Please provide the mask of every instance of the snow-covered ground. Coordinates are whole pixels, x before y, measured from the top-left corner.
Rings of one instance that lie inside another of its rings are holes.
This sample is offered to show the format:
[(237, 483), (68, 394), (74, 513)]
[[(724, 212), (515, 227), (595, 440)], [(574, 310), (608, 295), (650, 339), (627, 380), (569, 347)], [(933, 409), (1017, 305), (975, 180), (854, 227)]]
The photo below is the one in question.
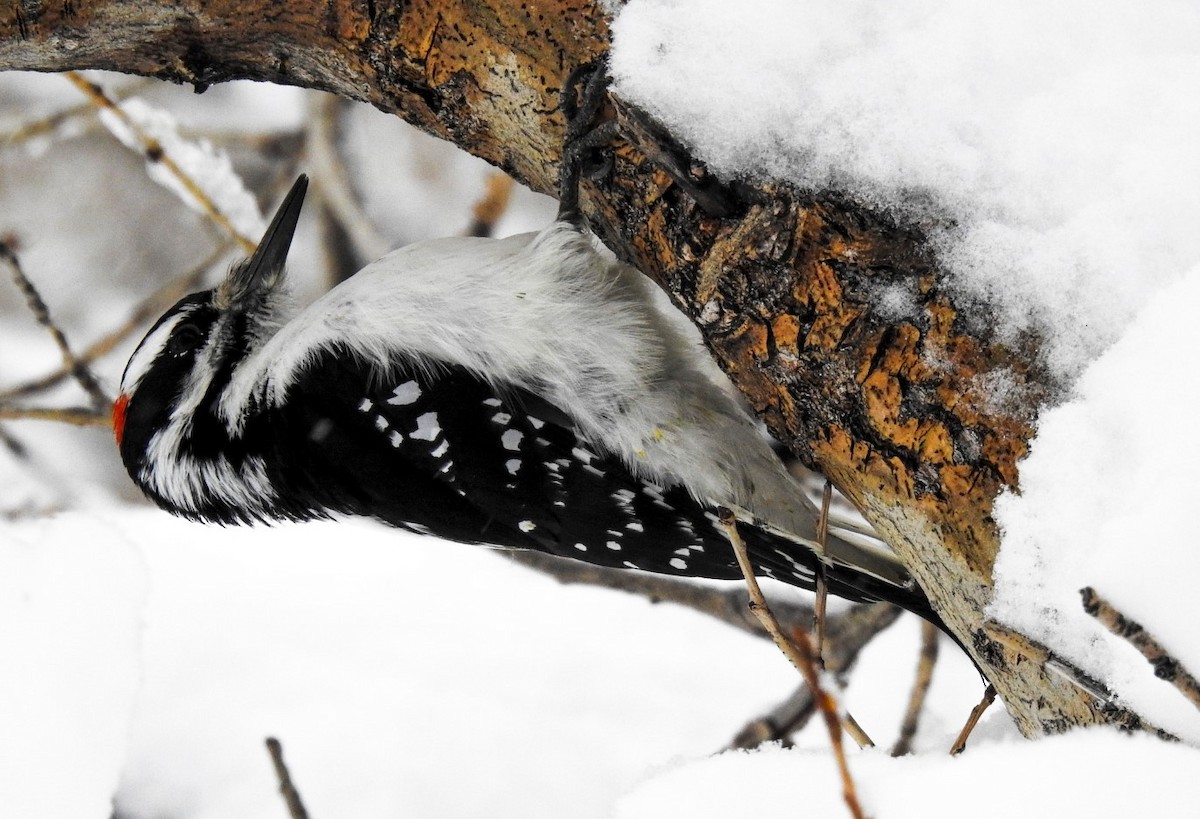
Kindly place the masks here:
[[(721, 174), (772, 174), (811, 186), (833, 185), (901, 215), (933, 211), (956, 225), (937, 237), (939, 252), (965, 297), (991, 299), (997, 322), (1044, 333), (1049, 364), (1076, 385), (1070, 400), (1044, 413), (1020, 489), (997, 507), (1005, 531), (993, 616), (1029, 632), (1109, 683), (1133, 708), (1193, 743), (1174, 745), (1100, 729), (1027, 744), (995, 705), (960, 759), (943, 755), (981, 689), (968, 664), (945, 647), (914, 758), (855, 752), (849, 761), (872, 816), (1192, 815), (1200, 717), (1138, 657), (1081, 613), (1077, 589), (1091, 584), (1155, 633), (1193, 670), (1200, 669), (1194, 591), (1200, 560), (1189, 518), (1200, 445), (1187, 431), (1200, 398), (1194, 313), (1200, 305), (1200, 152), (1200, 8), (1190, 4), (1015, 0), (990, 7), (939, 0), (870, 3), (865, 0), (630, 0), (616, 20), (613, 70), (618, 92), (658, 115)], [(714, 755), (742, 725), (788, 694), (795, 674), (771, 646), (701, 616), (608, 591), (561, 586), (484, 550), (416, 538), (360, 521), (228, 530), (178, 521), (114, 495), (129, 491), (106, 433), (8, 424), (31, 454), (20, 462), (0, 448), (0, 806), (19, 817), (108, 817), (113, 797), (125, 817), (283, 817), (263, 738), (278, 736), (312, 816), (599, 817), (844, 815), (838, 783), (820, 726), (806, 728), (794, 748)], [(142, 176), (141, 161), (71, 129), (0, 155), (0, 231), (21, 237), (23, 262), (72, 333), (85, 340), (116, 324), (132, 299), (204, 254), (205, 235), (181, 205)], [(348, 148), (375, 224), (392, 242), (460, 231), (483, 184), (481, 164), (408, 136), (383, 115), (355, 111)], [(302, 119), (306, 97), (294, 91), (236, 85), (197, 97), (151, 85), (143, 94), (190, 130), (289, 129)], [(884, 748), (894, 736), (915, 667), (916, 623), (907, 617), (868, 649), (844, 700)], [(56, 354), (11, 294), (0, 289), (0, 386), (51, 368)], [(76, 101), (65, 82), (52, 77), (0, 77), (0, 97), (46, 112)], [(302, 296), (319, 288), (317, 240), (312, 230), (299, 238), (295, 269)], [(528, 229), (550, 217), (552, 204), (523, 194), (500, 232)], [(121, 351), (100, 367), (108, 385), (120, 377)]]

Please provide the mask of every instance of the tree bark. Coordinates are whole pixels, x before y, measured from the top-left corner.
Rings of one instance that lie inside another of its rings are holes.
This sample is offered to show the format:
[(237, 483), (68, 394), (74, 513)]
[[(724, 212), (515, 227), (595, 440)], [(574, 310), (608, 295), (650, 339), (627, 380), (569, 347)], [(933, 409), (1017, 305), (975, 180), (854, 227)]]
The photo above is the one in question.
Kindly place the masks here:
[[(610, 174), (584, 184), (583, 208), (593, 227), (615, 252), (660, 283), (700, 329), (714, 355), (777, 435), (845, 492), (902, 557), (951, 628), (995, 686), (1023, 733), (1031, 736), (1107, 719), (1089, 696), (1043, 668), (1036, 651), (992, 640), (984, 629), (999, 535), (990, 513), (997, 494), (1017, 484), (1017, 461), (1026, 453), (1037, 405), (1058, 388), (1037, 365), (1036, 338), (1021, 347), (1005, 346), (990, 334), (986, 318), (954, 300), (919, 225), (900, 224), (853, 201), (771, 185), (722, 188), (697, 168), (686, 168), (696, 185), (680, 185), (660, 161), (679, 155), (668, 136), (616, 100), (623, 131)], [(564, 121), (556, 109), (560, 87), (572, 68), (606, 51), (609, 32), (604, 14), (593, 0), (182, 0), (10, 0), (0, 11), (0, 68), (46, 71), (101, 68), (193, 84), (198, 92), (214, 82), (243, 78), (322, 89), (386, 110), (497, 165), (535, 190), (551, 193), (556, 187)], [(714, 191), (723, 208), (699, 207), (689, 190)], [(996, 399), (995, 384), (1007, 385), (1005, 401)]]

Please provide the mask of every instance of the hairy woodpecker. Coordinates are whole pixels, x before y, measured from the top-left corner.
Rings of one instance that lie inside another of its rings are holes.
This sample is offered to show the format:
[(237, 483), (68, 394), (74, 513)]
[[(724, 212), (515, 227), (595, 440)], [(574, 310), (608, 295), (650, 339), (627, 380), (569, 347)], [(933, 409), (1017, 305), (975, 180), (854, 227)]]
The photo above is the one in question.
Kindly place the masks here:
[[(559, 220), (540, 232), (504, 238), (451, 238), (415, 243), (381, 258), (288, 319), (284, 264), (308, 183), (302, 175), (282, 203), (253, 257), (235, 266), (218, 287), (185, 297), (155, 323), (127, 363), (114, 411), (115, 434), (125, 467), (146, 496), (173, 514), (225, 524), (362, 514), (404, 529), (457, 541), (537, 550), (607, 566), (713, 578), (741, 577), (716, 514), (718, 505), (735, 509), (757, 572), (800, 587), (813, 587), (817, 512), (781, 464), (699, 345), (655, 303), (641, 274), (601, 254), (575, 222)], [(886, 599), (936, 621), (928, 601), (891, 554), (831, 534), (827, 553), (829, 590), (852, 600)]]
[[(165, 510), (194, 519), (232, 524), (361, 514), (397, 527), (463, 542), (537, 550), (601, 565), (687, 576), (734, 579), (742, 576), (716, 510), (734, 510), (756, 572), (810, 590), (822, 561), (830, 592), (854, 600), (886, 599), (941, 625), (925, 596), (893, 554), (831, 533), (817, 557), (817, 511), (779, 461), (687, 324), (655, 303), (649, 283), (636, 271), (597, 252), (577, 212), (578, 178), (586, 151), (603, 144), (616, 123), (590, 128), (606, 93), (603, 63), (578, 67), (565, 84), (561, 107), (568, 121), (558, 219), (543, 231), (501, 239), (453, 238), (415, 243), (375, 261), (289, 319), (284, 266), (308, 183), (302, 175), (282, 202), (253, 257), (234, 267), (218, 287), (183, 298), (154, 324), (128, 362), (112, 417), (124, 466), (145, 494)], [(588, 78), (581, 102), (575, 96), (580, 78)]]

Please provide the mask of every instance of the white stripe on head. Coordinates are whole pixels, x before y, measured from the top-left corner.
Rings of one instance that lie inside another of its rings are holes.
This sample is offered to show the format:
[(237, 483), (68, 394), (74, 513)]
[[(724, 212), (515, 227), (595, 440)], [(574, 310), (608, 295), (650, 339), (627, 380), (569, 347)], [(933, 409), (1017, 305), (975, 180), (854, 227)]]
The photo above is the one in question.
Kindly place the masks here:
[(120, 392), (130, 396), (136, 390), (170, 337), (177, 325), (189, 315), (190, 310), (178, 314), (163, 322), (143, 339), (130, 358), (121, 379)]

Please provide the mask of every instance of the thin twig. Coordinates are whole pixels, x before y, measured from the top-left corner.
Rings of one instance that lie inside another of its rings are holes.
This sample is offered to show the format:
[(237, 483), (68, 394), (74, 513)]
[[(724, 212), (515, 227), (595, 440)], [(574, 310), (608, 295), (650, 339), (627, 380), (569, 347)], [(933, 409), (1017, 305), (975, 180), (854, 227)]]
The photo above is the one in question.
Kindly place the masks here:
[(836, 702), (830, 693), (821, 686), (814, 651), (807, 633), (802, 629), (793, 629), (793, 635), (804, 666), (802, 671), (825, 721), (842, 781), (844, 799), (852, 817), (863, 819), (864, 815), (849, 767), (841, 737), (844, 720), (840, 719)]
[(6, 449), (15, 457), (23, 460), (27, 459), (29, 454), (27, 449), (22, 442), (13, 436), (2, 426), (0, 426), (0, 444)]
[(56, 422), (85, 427), (102, 427), (111, 425), (111, 414), (109, 410), (84, 407), (54, 408), (32, 407), (15, 407), (0, 404), (0, 420), (40, 420)]
[(1095, 618), (1111, 632), (1127, 641), (1143, 655), (1153, 668), (1156, 676), (1172, 684), (1195, 707), (1200, 708), (1200, 682), (1141, 625), (1123, 614), (1091, 587), (1086, 587), (1080, 591), (1085, 612)]
[(197, 182), (188, 175), (165, 151), (161, 142), (148, 134), (115, 102), (105, 92), (99, 85), (90, 81), (77, 72), (69, 71), (64, 74), (98, 109), (110, 111), (139, 141), (146, 159), (162, 165), (200, 206), (208, 217), (237, 242), (243, 252), (252, 253), (256, 248), (257, 242), (241, 234)]
[[(496, 550), (502, 555), (514, 562), (549, 575), (564, 584), (585, 584), (639, 595), (655, 603), (665, 602), (689, 608), (754, 635), (768, 637), (759, 620), (750, 614), (748, 595), (744, 586), (726, 588), (703, 585), (673, 577), (598, 566), (580, 561), (527, 550)], [(782, 622), (792, 624), (811, 622), (812, 607), (785, 601), (773, 603), (773, 609)]]
[(982, 699), (971, 711), (966, 723), (953, 744), (950, 751), (951, 756), (961, 754), (965, 749), (967, 741), (982, 715), (995, 700), (997, 693), (993, 685), (989, 683), (985, 689)]
[[(780, 649), (812, 686), (805, 669), (805, 661), (794, 642), (788, 638), (767, 603), (755, 576), (745, 544), (736, 528), (736, 519), (730, 509), (721, 508), (718, 514), (735, 553), (739, 567), (743, 574), (749, 596), (749, 609), (756, 616)], [(873, 747), (874, 743), (853, 718), (849, 717), (842, 721), (844, 728), (855, 740), (860, 747)], [(802, 627), (793, 627), (792, 634), (806, 633)]]
[(816, 595), (814, 620), (817, 648), (818, 667), (824, 668), (824, 658), (826, 639), (826, 619), (828, 588), (826, 571), (827, 541), (830, 517), (830, 506), (832, 495), (832, 483), (826, 480), (823, 487), (821, 509), (817, 525), (818, 558), (815, 568), (815, 591)]
[[(97, 108), (89, 101), (80, 104), (67, 107), (44, 116), (24, 122), (9, 132), (0, 134), (0, 145), (10, 147), (51, 135), (60, 130), (72, 120), (85, 118), (95, 114)], [(122, 100), (150, 85), (151, 80), (139, 78), (127, 85), (109, 92), (109, 96), (116, 101)], [(72, 131), (70, 136), (75, 136), (95, 126), (94, 117), (80, 132)]]
[[(795, 641), (788, 639), (768, 606), (754, 573), (745, 544), (737, 530), (735, 517), (728, 508), (720, 508), (719, 517), (728, 537), (745, 580), (750, 599), (749, 608), (772, 636), (778, 646), (805, 678), (819, 705), (824, 709), (825, 705), (833, 703), (833, 698), (821, 687), (807, 633), (803, 628), (797, 627), (792, 630)], [(869, 747), (874, 744), (866, 735), (856, 736), (853, 732), (858, 724), (851, 719), (839, 719), (835, 707), (831, 718), (826, 716), (835, 752), (844, 771), (844, 776), (848, 778), (841, 742), (841, 732), (844, 727), (854, 737), (861, 747)], [(851, 805), (852, 813), (859, 817), (860, 812), (855, 812), (856, 805)]]
[(272, 762), (279, 785), (280, 792), (285, 802), (291, 819), (308, 819), (308, 814), (304, 806), (299, 793), (293, 782), (289, 771), (284, 761), (281, 743), (275, 737), (270, 737), (264, 740)]
[[(77, 357), (78, 361), (89, 365), (110, 352), (149, 320), (157, 317), (183, 296), (193, 291), (200, 283), (205, 273), (232, 248), (232, 240), (225, 240), (204, 260), (183, 275), (175, 278), (140, 302), (122, 324), (85, 348)], [(72, 374), (63, 367), (47, 375), (0, 392), (0, 403), (35, 394), (56, 386)]]
[[(686, 607), (758, 636), (772, 637), (756, 614), (751, 614), (750, 598), (745, 584), (738, 588), (718, 588), (660, 575), (607, 568), (546, 554), (523, 550), (498, 550), (508, 559), (549, 575), (566, 584), (585, 584), (640, 595), (655, 603), (664, 602)], [(899, 617), (900, 610), (884, 602), (856, 607), (830, 621), (830, 649), (826, 659), (830, 668), (840, 674), (852, 668), (862, 647)], [(750, 747), (746, 744), (778, 739), (802, 728), (811, 714), (811, 695), (803, 685), (794, 695), (767, 715), (753, 722), (740, 732), (732, 747)], [(785, 623), (789, 629), (812, 621), (812, 608), (787, 601), (773, 601), (770, 609), (779, 623)], [(871, 744), (869, 737), (862, 733), (858, 738), (865, 745)]]
[(112, 402), (85, 363), (78, 359), (72, 351), (64, 333), (50, 315), (49, 309), (37, 289), (23, 271), (18, 258), (7, 243), (0, 242), (0, 258), (10, 269), (14, 281), (25, 297), (30, 310), (37, 322), (49, 332), (60, 352), (63, 362), (63, 367), (87, 393), (94, 406), (98, 408), (108, 406)]
[[(877, 635), (899, 619), (902, 610), (887, 603), (874, 603), (854, 606), (844, 613), (830, 618), (825, 660), (827, 668), (840, 677), (852, 670), (863, 648)], [(747, 724), (732, 740), (729, 748), (753, 748), (765, 742), (786, 740), (789, 736), (803, 729), (817, 709), (811, 691), (803, 681), (789, 696), (766, 713)], [(772, 608), (778, 613), (778, 605), (773, 603)]]
[(940, 644), (940, 637), (937, 626), (922, 620), (922, 640), (916, 675), (908, 704), (898, 738), (891, 751), (893, 757), (903, 756), (911, 753), (912, 745), (931, 682)]

